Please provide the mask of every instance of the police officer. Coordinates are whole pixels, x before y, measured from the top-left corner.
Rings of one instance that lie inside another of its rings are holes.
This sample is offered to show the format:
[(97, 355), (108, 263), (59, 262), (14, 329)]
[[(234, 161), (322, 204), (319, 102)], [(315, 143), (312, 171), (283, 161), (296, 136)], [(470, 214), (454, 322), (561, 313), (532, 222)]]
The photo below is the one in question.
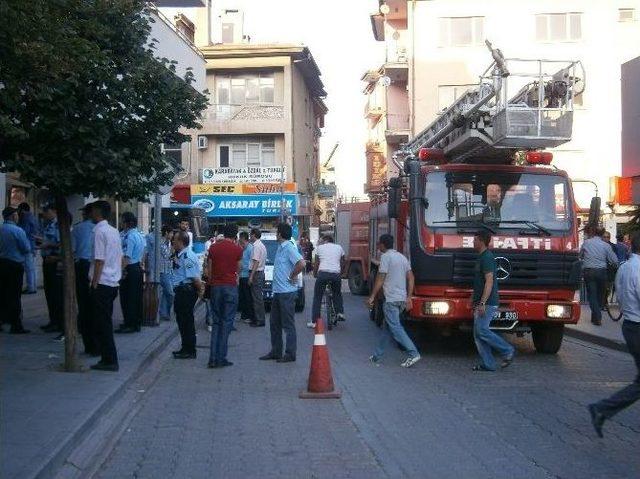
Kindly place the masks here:
[(97, 334), (94, 330), (90, 315), (90, 292), (89, 271), (93, 253), (93, 234), (95, 225), (90, 218), (91, 204), (87, 204), (81, 209), (83, 217), (83, 221), (78, 223), (73, 226), (72, 235), (73, 251), (75, 263), (75, 270), (76, 292), (78, 311), (77, 318), (79, 331), (82, 335), (84, 346), (84, 353), (93, 356), (99, 356), (99, 351), (97, 339)]
[(201, 268), (197, 257), (188, 246), (190, 240), (186, 231), (179, 231), (174, 234), (172, 241), (175, 253), (173, 263), (172, 282), (175, 294), (174, 307), (182, 342), (181, 349), (173, 353), (175, 359), (196, 359), (196, 337), (194, 321), (194, 309), (197, 298), (203, 296), (203, 285), (201, 281)]
[(0, 304), (7, 316), (5, 316), (11, 324), (10, 334), (23, 334), (30, 332), (23, 328), (21, 320), (21, 293), (26, 255), (31, 254), (31, 246), (24, 230), (17, 226), (18, 216), (18, 210), (8, 206), (2, 211), (4, 223), (0, 228), (0, 285)]
[(43, 216), (46, 223), (43, 230), (42, 242), (40, 247), (43, 260), (43, 283), (46, 301), (49, 314), (49, 323), (41, 328), (46, 332), (57, 332), (62, 333), (55, 339), (61, 339), (63, 336), (63, 298), (62, 277), (60, 269), (60, 236), (57, 218), (57, 213), (55, 208), (52, 204), (48, 204), (43, 207)]
[(141, 331), (143, 308), (143, 271), (141, 265), (145, 247), (145, 240), (142, 234), (137, 230), (137, 217), (130, 212), (122, 213), (122, 229), (121, 236), (123, 256), (122, 263), (122, 279), (120, 283), (120, 300), (124, 323), (114, 333), (132, 333)]

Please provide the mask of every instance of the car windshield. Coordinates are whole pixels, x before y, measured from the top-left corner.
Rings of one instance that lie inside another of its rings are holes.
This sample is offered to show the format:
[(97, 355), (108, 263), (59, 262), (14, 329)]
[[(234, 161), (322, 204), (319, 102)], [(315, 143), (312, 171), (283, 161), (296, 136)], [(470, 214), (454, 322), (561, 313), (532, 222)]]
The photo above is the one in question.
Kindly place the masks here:
[(279, 245), (278, 240), (261, 240), (265, 246), (267, 251), (267, 255), (266, 264), (274, 265), (275, 254)]
[(529, 230), (534, 234), (547, 235), (554, 231), (565, 231), (570, 228), (572, 217), (568, 183), (564, 176), (552, 174), (448, 172), (439, 171), (428, 174), (426, 179), (425, 194), (427, 205), (425, 212), (426, 223), (431, 227), (483, 227), (495, 232), (499, 229), (514, 228)]

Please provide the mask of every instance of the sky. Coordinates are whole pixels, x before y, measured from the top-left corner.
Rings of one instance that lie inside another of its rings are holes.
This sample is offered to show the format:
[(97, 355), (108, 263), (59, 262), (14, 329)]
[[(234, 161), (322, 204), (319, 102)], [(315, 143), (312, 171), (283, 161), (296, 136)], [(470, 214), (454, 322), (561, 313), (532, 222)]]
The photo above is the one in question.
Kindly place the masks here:
[[(369, 16), (377, 10), (378, 0), (233, 0), (215, 1), (214, 7), (237, 8), (244, 12), (244, 34), (251, 36), (251, 43), (302, 43), (309, 47), (322, 73), (321, 77), (328, 95), (325, 101), (329, 109), (320, 144), (320, 159), (323, 163), (337, 141), (341, 142), (331, 162), (336, 166), (336, 180), (340, 194), (346, 196), (362, 196), (365, 179), (365, 158), (366, 124), (363, 116), (365, 97), (362, 92), (364, 85), (360, 80), (365, 71), (379, 67), (384, 60), (383, 42), (376, 42), (373, 38)], [(176, 9), (162, 8), (162, 12), (170, 18), (179, 10), (191, 19), (195, 19), (194, 9)]]

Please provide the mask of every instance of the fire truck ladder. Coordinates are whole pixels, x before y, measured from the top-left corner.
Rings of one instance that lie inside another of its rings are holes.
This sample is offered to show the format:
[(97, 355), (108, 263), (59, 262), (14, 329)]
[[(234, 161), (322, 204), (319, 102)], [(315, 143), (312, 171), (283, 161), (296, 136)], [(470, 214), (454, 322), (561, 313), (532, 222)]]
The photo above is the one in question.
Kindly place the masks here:
[[(485, 162), (489, 163), (510, 162), (515, 151), (554, 147), (571, 140), (574, 98), (584, 90), (585, 71), (580, 61), (549, 60), (505, 59), (501, 51), (493, 48), (490, 42), (485, 42), (495, 60), (483, 73), (477, 86), (468, 90), (450, 106), (433, 122), (404, 146), (400, 153), (416, 156), (421, 148), (441, 148), (449, 162), (458, 163)], [(576, 75), (576, 69), (580, 70), (581, 78)]]

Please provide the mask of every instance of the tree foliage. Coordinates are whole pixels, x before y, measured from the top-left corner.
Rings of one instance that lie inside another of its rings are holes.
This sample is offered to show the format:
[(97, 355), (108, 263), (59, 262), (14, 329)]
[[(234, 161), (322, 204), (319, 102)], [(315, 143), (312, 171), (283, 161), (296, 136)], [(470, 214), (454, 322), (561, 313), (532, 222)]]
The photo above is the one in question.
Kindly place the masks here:
[(160, 185), (170, 183), (178, 165), (169, 165), (159, 151), (162, 143), (180, 143), (188, 139), (180, 130), (198, 127), (199, 114), (206, 106), (206, 97), (189, 86), (195, 80), (190, 70), (183, 81), (175, 75), (175, 62), (155, 57), (154, 41), (148, 38), (151, 27), (146, 2), (139, 0), (0, 0), (0, 17), (4, 20), (0, 33), (0, 170), (19, 172), (22, 180), (50, 190), (57, 195), (79, 194), (144, 199)]

